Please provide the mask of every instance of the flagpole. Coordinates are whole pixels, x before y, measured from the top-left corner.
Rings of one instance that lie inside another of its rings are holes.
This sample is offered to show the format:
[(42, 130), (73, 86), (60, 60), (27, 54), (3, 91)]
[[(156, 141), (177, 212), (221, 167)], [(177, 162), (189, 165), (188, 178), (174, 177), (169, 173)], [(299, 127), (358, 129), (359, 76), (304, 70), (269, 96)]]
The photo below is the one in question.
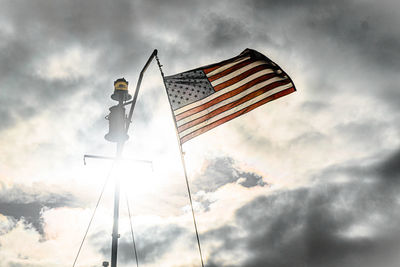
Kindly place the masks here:
[[(190, 202), (191, 209), (192, 213), (192, 217), (196, 234), (196, 236), (201, 263), (201, 266), (204, 267), (204, 265), (201, 247), (200, 242), (195, 215), (193, 205), (190, 187), (189, 184), (185, 161), (184, 157), (184, 153), (182, 149), (182, 146), (177, 129), (178, 127), (175, 119), (174, 116), (172, 108), (171, 107), (171, 112), (173, 120), (175, 125), (176, 137), (177, 137), (180, 154), (185, 178), (187, 190)], [(162, 71), (162, 66), (159, 60), (158, 55), (155, 55), (156, 60), (159, 67), (160, 71), (163, 81), (165, 89), (167, 91), (166, 87), (163, 70)]]

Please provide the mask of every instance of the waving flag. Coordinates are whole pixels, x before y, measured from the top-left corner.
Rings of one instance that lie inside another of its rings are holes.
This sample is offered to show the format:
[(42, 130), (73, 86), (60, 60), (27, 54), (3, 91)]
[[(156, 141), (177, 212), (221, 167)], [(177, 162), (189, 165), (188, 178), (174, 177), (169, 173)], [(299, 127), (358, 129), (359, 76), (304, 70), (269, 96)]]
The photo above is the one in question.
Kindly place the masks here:
[(211, 129), (248, 112), (268, 102), (296, 91), (294, 84), (290, 78), (278, 65), (262, 54), (252, 49), (246, 49), (238, 56), (224, 61), (163, 78), (174, 115), (181, 144)]

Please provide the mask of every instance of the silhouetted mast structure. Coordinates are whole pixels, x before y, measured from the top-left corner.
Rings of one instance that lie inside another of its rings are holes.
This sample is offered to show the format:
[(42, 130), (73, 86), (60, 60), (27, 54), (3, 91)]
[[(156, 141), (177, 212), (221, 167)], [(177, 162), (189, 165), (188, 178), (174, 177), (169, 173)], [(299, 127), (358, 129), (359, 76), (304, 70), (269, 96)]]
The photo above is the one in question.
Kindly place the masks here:
[[(114, 92), (110, 97), (119, 103), (109, 108), (110, 112), (106, 118), (109, 122), (109, 132), (105, 135), (105, 139), (110, 142), (116, 143), (116, 156), (114, 157), (99, 156), (93, 155), (84, 155), (84, 158), (111, 159), (117, 161), (121, 160), (121, 158), (125, 142), (129, 139), (128, 132), (139, 91), (143, 76), (144, 73), (153, 59), (157, 54), (157, 50), (154, 50), (140, 73), (133, 99), (129, 93), (128, 88), (128, 82), (123, 78), (117, 79), (114, 83)], [(118, 231), (119, 221), (120, 184), (119, 176), (115, 180), (113, 226), (112, 235), (111, 258), (111, 267), (117, 267), (118, 241), (120, 235)], [(125, 106), (131, 105), (127, 116)], [(103, 266), (108, 266), (108, 262), (103, 262)]]

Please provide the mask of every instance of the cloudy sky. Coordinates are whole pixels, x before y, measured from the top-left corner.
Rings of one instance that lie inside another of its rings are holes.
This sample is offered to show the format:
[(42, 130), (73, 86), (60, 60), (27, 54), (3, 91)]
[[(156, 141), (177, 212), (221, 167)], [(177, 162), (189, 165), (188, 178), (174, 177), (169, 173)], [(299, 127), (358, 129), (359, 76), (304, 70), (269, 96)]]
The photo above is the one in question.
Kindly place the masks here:
[[(105, 118), (110, 106), (116, 103), (110, 99), (114, 79), (126, 77), (133, 92), (140, 71), (153, 49), (158, 49), (165, 73), (169, 75), (236, 56), (246, 48), (256, 49), (278, 63), (292, 78), (298, 91), (261, 107), (188, 142), (183, 145), (206, 266), (253, 267), (271, 266), (332, 267), (396, 267), (400, 259), (400, 87), (400, 5), (394, 0), (281, 1), (263, 0), (220, 1), (102, 0), (20, 1), (0, 0), (0, 267), (38, 267), (71, 266), (112, 163), (89, 159), (85, 167), (82, 160), (84, 154), (115, 155), (115, 146), (103, 140), (108, 128)], [(124, 152), (125, 158), (152, 160), (153, 166), (126, 159), (119, 171), (113, 170), (110, 175), (122, 177), (119, 266), (134, 266), (126, 201), (130, 203), (140, 266), (200, 266), (199, 258), (176, 136), (168, 102), (158, 68), (153, 61), (145, 75)], [(105, 192), (77, 262), (76, 266), (101, 266), (102, 261), (109, 260), (112, 222), (113, 183), (111, 178), (105, 185)]]

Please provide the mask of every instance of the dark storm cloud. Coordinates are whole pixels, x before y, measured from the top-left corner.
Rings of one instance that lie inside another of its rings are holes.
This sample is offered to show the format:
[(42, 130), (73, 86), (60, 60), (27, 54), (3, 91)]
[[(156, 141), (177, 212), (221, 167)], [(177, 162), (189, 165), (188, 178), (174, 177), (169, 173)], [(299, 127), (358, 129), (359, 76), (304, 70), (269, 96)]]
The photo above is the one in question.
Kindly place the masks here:
[(14, 116), (4, 107), (0, 107), (0, 116), (2, 119), (2, 121), (0, 125), (0, 132), (3, 129), (5, 129), (11, 126), (15, 120)]
[[(49, 3), (46, 1), (38, 1), (35, 3), (28, 1), (24, 1), (23, 8), (16, 8), (16, 4), (4, 6), (5, 15), (8, 19), (14, 25), (19, 37), (26, 40), (35, 40), (37, 46), (42, 44), (49, 48), (58, 49), (62, 48), (73, 43), (81, 43), (95, 47), (110, 46), (114, 40), (116, 45), (127, 45), (133, 38), (132, 34), (135, 29), (137, 15), (134, 9), (134, 2), (119, 0), (112, 3), (105, 1), (95, 1), (91, 0), (83, 2), (74, 1), (60, 1), (57, 3)], [(34, 35), (41, 34), (40, 33), (44, 34), (41, 39)]]
[(246, 29), (245, 25), (241, 20), (233, 18), (229, 18), (225, 17), (215, 14), (211, 14), (207, 19), (207, 25), (204, 27), (210, 29), (206, 31), (208, 35), (207, 39), (212, 47), (219, 48), (227, 49), (227, 46), (232, 48), (236, 48), (238, 42), (251, 36), (250, 32)]
[[(22, 203), (8, 202), (0, 201), (0, 214), (7, 216), (10, 216), (15, 219), (18, 220), (24, 219), (25, 222), (32, 225), (40, 234), (43, 234), (43, 221), (41, 217), (41, 212), (44, 207), (49, 205), (48, 203), (36, 202), (26, 203)], [(49, 204), (52, 205), (52, 203)]]
[[(310, 187), (293, 190), (278, 192), (272, 195), (259, 197), (237, 210), (235, 223), (238, 229), (233, 226), (226, 226), (212, 230), (202, 236), (206, 243), (213, 240), (223, 241), (221, 246), (212, 252), (210, 261), (216, 266), (232, 266), (219, 261), (219, 255), (238, 249), (244, 250), (244, 262), (234, 266), (254, 267), (259, 266), (316, 266), (343, 266), (347, 267), (358, 266), (378, 266), (393, 267), (397, 265), (400, 235), (397, 230), (400, 226), (400, 218), (396, 211), (400, 208), (397, 200), (397, 192), (400, 186), (398, 179), (400, 172), (399, 164), (400, 160), (400, 153), (397, 151), (378, 163), (367, 166), (363, 164), (353, 165), (333, 166), (317, 174), (315, 178), (317, 183)], [(348, 181), (342, 182), (336, 181), (337, 177), (345, 175)], [(368, 230), (366, 234), (356, 232), (364, 227)], [(245, 230), (246, 236), (236, 234)]]
[(19, 220), (23, 219), (26, 223), (30, 224), (41, 234), (43, 234), (43, 223), (42, 214), (43, 210), (60, 207), (69, 207), (77, 205), (76, 199), (71, 193), (61, 193), (59, 194), (45, 191), (40, 189), (40, 184), (36, 187), (16, 186), (9, 188), (3, 186), (0, 192), (0, 214), (14, 218), (15, 220)]
[[(4, 19), (10, 24), (13, 29), (11, 33), (0, 32), (1, 41), (0, 60), (0, 80), (3, 99), (1, 113), (3, 118), (2, 129), (12, 126), (16, 120), (26, 119), (36, 114), (44, 109), (57, 108), (57, 104), (65, 97), (71, 98), (85, 86), (94, 91), (92, 95), (104, 102), (105, 91), (109, 92), (112, 87), (112, 77), (107, 84), (100, 78), (115, 74), (114, 78), (125, 74), (132, 69), (136, 70), (135, 60), (144, 61), (144, 52), (151, 52), (151, 48), (140, 38), (137, 26), (134, 5), (131, 1), (116, 1), (111, 4), (106, 1), (61, 1), (56, 4), (40, 1), (34, 4), (29, 1), (25, 1), (22, 9), (14, 4), (4, 5), (1, 12)], [(47, 57), (65, 52), (75, 47), (82, 48), (84, 52), (96, 52), (98, 57), (94, 64), (95, 68), (90, 70), (92, 76), (58, 78), (53, 81), (37, 75), (37, 67), (45, 67)]]
[[(299, 35), (309, 31), (316, 37), (322, 38), (327, 37), (332, 38), (332, 44), (336, 44), (342, 42), (350, 47), (355, 47), (364, 58), (373, 60), (373, 62), (381, 64), (382, 67), (388, 68), (398, 66), (400, 54), (400, 37), (392, 35), (385, 27), (385, 25), (397, 25), (399, 22), (397, 17), (391, 16), (391, 12), (387, 12), (380, 8), (381, 3), (366, 2), (350, 0), (342, 0), (331, 2), (317, 0), (297, 1), (288, 0), (282, 1), (278, 1), (248, 0), (247, 3), (253, 6), (254, 10), (260, 17), (264, 16), (268, 21), (269, 13), (274, 20), (278, 16), (288, 17), (291, 13), (300, 24), (291, 25), (291, 30), (295, 37), (299, 37)], [(296, 29), (300, 30), (302, 28), (303, 30), (296, 33)], [(318, 42), (314, 46), (318, 46)]]
[[(4, 91), (7, 95), (0, 112), (6, 120), (0, 125), (0, 130), (8, 128), (14, 125), (14, 122), (28, 120), (33, 116), (50, 108), (58, 112), (62, 113), (62, 111), (57, 105), (59, 104), (58, 100), (63, 100), (64, 97), (69, 97), (79, 90), (79, 87), (83, 85), (83, 81), (47, 81), (38, 77), (34, 77), (30, 75), (22, 76), (16, 80), (8, 83), (9, 88), (4, 88)], [(15, 88), (25, 89), (24, 94), (15, 95)]]
[[(135, 234), (135, 240), (138, 256), (139, 263), (151, 263), (162, 257), (173, 245), (178, 239), (185, 235), (186, 230), (176, 225), (168, 225), (164, 226), (156, 226)], [(119, 243), (119, 250), (118, 254), (122, 262), (126, 263), (135, 261), (133, 245), (130, 232), (123, 235), (127, 237), (120, 240)], [(103, 255), (108, 256), (110, 252), (111, 248), (108, 244), (104, 247), (101, 247), (100, 251)], [(95, 235), (92, 239), (94, 243), (98, 244), (96, 240), (100, 236), (106, 236), (102, 233), (99, 235)], [(101, 244), (106, 244), (105, 242), (101, 242)]]
[[(300, 55), (304, 70), (301, 75), (309, 80), (307, 88), (298, 88), (316, 93), (309, 96), (308, 101), (320, 100), (322, 97), (339, 93), (343, 91), (354, 94), (362, 93), (372, 96), (378, 96), (383, 102), (382, 104), (392, 103), (392, 108), (398, 112), (399, 100), (399, 80), (398, 73), (400, 58), (400, 35), (393, 34), (400, 25), (399, 15), (393, 10), (399, 10), (397, 5), (394, 1), (372, 2), (347, 0), (333, 1), (329, 2), (316, 0), (300, 1), (268, 1), (250, 0), (245, 2), (250, 6), (254, 16), (255, 26), (253, 30), (263, 28), (282, 45), (277, 51), (289, 63), (292, 52), (297, 60)], [(258, 35), (251, 38), (265, 43), (262, 36)], [(296, 81), (297, 77), (291, 77)], [(329, 103), (329, 98), (325, 101)]]
[(397, 18), (377, 13), (376, 6), (369, 4), (358, 3), (355, 1), (340, 1), (341, 3), (328, 4), (320, 2), (312, 7), (320, 14), (324, 14), (321, 16), (312, 16), (308, 18), (308, 23), (311, 29), (326, 36), (332, 36), (338, 41), (342, 41), (351, 48), (356, 48), (360, 56), (386, 69), (399, 67), (400, 51), (400, 38), (387, 33), (386, 29), (376, 22), (384, 16), (388, 25), (393, 24), (398, 24)]
[(267, 184), (262, 180), (262, 176), (256, 174), (251, 172), (240, 172), (239, 174), (240, 178), (243, 178), (244, 180), (239, 182), (241, 185), (248, 188), (256, 186), (264, 186)]
[(394, 183), (399, 186), (400, 182), (400, 150), (391, 155), (388, 159), (376, 167), (376, 172), (381, 175), (381, 177), (385, 179), (385, 181), (387, 181), (389, 185), (393, 185), (391, 184)]
[(256, 173), (243, 171), (236, 167), (233, 159), (229, 157), (220, 157), (212, 159), (207, 162), (203, 172), (194, 182), (196, 190), (203, 190), (207, 192), (211, 192), (215, 191), (219, 188), (226, 184), (239, 182), (238, 183), (245, 187), (264, 186), (266, 185), (261, 176), (257, 175)]

